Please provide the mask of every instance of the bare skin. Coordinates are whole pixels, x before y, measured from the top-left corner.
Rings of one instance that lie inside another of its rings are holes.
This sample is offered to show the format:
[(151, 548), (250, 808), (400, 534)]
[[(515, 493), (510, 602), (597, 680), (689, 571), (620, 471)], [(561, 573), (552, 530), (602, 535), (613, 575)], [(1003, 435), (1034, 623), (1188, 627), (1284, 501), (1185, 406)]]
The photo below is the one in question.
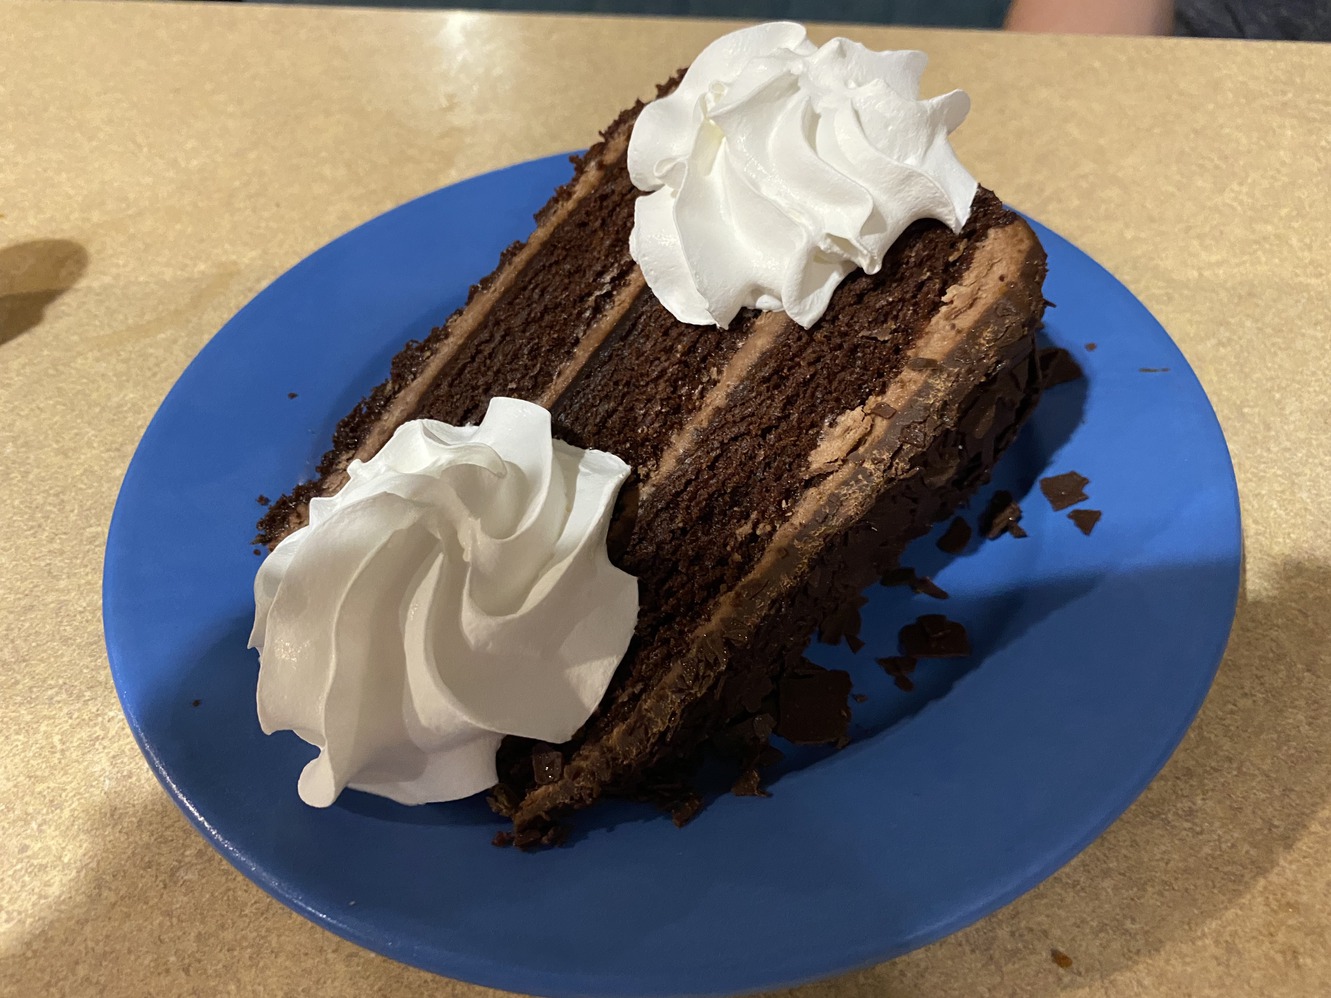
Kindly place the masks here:
[(1118, 35), (1172, 35), (1174, 8), (1172, 0), (1026, 0), (1014, 0), (1008, 12), (1004, 27), (1008, 30), (1025, 32)]

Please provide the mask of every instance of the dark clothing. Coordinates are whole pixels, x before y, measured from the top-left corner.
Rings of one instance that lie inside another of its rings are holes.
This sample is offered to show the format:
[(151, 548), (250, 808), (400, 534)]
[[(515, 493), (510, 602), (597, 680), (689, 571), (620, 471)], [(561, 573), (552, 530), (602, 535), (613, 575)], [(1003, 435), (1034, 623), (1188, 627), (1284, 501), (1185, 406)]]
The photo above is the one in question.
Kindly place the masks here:
[(1331, 0), (1177, 0), (1175, 22), (1177, 34), (1194, 36), (1284, 40), (1331, 41)]

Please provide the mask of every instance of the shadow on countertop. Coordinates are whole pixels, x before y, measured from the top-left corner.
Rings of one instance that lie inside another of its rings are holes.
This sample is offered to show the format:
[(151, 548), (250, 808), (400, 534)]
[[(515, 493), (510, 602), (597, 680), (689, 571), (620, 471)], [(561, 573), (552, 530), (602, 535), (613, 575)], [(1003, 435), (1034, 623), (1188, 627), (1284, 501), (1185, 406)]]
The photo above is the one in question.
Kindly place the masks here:
[(13, 244), (0, 249), (0, 347), (36, 326), (42, 321), (46, 307), (75, 285), (86, 271), (89, 257), (86, 249), (78, 243), (61, 239), (41, 239)]

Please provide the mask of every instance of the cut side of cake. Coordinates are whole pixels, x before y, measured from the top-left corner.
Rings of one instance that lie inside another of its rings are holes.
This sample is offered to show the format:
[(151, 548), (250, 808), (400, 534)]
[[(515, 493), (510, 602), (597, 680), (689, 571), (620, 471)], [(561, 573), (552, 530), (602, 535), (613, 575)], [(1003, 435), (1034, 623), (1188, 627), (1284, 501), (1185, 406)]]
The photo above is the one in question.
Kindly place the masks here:
[(1037, 402), (1040, 386), (1034, 334), (1043, 310), (1044, 253), (1029, 226), (982, 188), (959, 235), (936, 221), (917, 222), (892, 246), (879, 273), (854, 272), (836, 289), (825, 316), (805, 330), (781, 312), (745, 310), (725, 329), (679, 322), (657, 301), (628, 251), (637, 194), (626, 168), (626, 150), (639, 105), (624, 113), (577, 164), (575, 174), (538, 215), (533, 236), (510, 248), (457, 314), (394, 358), (390, 376), (340, 422), (315, 480), (293, 487), (260, 521), (260, 540), (272, 547), (306, 522), (309, 500), (341, 488), (350, 461), (372, 457), (402, 423), (423, 417), (457, 425), (479, 423), (492, 397), (533, 401), (551, 411), (556, 436), (576, 446), (610, 451), (632, 466), (609, 533), (611, 560), (638, 579), (640, 609), (634, 638), (600, 707), (574, 739), (557, 747), (510, 738), (501, 750), (493, 806), (512, 820), (519, 845), (554, 841), (560, 819), (606, 795), (673, 797), (681, 820), (695, 808), (679, 777), (709, 744), (732, 754), (751, 789), (771, 732), (802, 742), (836, 742), (846, 734), (848, 681), (808, 666), (802, 650), (820, 626), (828, 637), (845, 630), (860, 591), (896, 563), (905, 546), (969, 499)]

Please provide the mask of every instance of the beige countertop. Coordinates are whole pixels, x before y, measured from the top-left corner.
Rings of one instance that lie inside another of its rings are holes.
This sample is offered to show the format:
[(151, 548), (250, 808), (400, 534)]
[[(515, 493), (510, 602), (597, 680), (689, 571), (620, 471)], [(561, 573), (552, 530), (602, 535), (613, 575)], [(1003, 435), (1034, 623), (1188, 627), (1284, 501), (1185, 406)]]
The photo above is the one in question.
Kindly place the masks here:
[[(12, 995), (493, 995), (428, 975), (344, 943), (263, 894), (209, 847), (157, 786), (122, 719), (102, 646), (99, 581), (106, 528), (123, 472), (153, 411), (190, 358), (241, 305), (288, 266), (353, 225), (427, 190), (502, 165), (586, 144), (617, 110), (682, 64), (726, 26), (709, 23), (206, 5), (0, 3), (0, 702), (0, 991)], [(922, 47), (934, 56), (925, 88), (966, 87), (976, 108), (956, 139), (962, 158), (983, 181), (1093, 254), (1143, 298), (1182, 347), (1212, 397), (1234, 453), (1244, 507), (1248, 573), (1233, 639), (1213, 692), (1174, 758), (1138, 802), (1078, 859), (1026, 896), (975, 926), (893, 963), (793, 992), (801, 998), (1010, 995), (1331, 995), (1331, 534), (1327, 531), (1331, 299), (1324, 245), (1331, 223), (1331, 48), (1261, 43), (1088, 39), (850, 29), (873, 47)]]

